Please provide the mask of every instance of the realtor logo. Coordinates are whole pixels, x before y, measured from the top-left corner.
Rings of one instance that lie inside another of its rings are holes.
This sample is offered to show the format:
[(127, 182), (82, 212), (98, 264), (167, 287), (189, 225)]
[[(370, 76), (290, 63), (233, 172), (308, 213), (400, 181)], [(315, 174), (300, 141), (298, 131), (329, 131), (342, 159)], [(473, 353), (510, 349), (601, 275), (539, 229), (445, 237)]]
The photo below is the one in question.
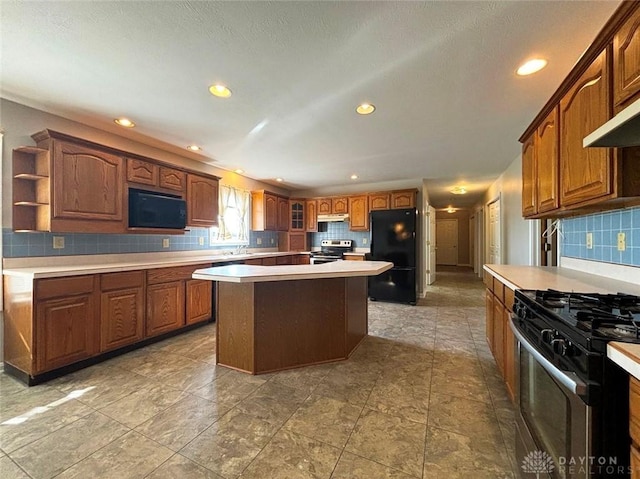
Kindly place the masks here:
[(524, 458), (522, 462), (522, 470), (526, 473), (536, 474), (536, 479), (540, 479), (540, 473), (551, 473), (555, 467), (552, 457), (544, 451), (535, 450), (528, 453)]

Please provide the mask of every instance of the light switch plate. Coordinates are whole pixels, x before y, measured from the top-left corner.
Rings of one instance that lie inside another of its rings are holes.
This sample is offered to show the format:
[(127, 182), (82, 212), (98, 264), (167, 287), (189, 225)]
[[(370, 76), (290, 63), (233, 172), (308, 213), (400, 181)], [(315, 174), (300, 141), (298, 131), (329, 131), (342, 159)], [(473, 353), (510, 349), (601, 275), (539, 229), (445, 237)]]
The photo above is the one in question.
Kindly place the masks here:
[(619, 232), (617, 236), (617, 250), (622, 252), (626, 250), (626, 236), (624, 232)]
[(199, 237), (199, 240), (198, 241), (200, 246), (203, 246), (204, 244), (204, 237)]
[(64, 249), (65, 247), (65, 238), (62, 236), (54, 236), (53, 239), (53, 249)]
[(362, 244), (365, 245), (368, 243), (368, 239), (367, 238), (363, 238), (362, 240)]
[(162, 245), (163, 248), (169, 248), (170, 246), (170, 242), (169, 238), (163, 238)]
[(259, 236), (256, 240), (257, 245), (261, 245), (262, 243), (262, 238), (259, 238)]
[(586, 248), (589, 249), (593, 249), (593, 233), (589, 232), (587, 233), (586, 234)]

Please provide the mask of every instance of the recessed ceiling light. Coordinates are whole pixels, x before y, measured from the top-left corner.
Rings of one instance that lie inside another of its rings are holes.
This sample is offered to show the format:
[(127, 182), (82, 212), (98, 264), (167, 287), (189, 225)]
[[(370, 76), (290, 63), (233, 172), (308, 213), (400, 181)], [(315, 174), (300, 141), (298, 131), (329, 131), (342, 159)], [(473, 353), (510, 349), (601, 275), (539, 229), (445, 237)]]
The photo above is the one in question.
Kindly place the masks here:
[(366, 103), (362, 103), (356, 108), (356, 112), (361, 115), (368, 115), (374, 112), (376, 107), (372, 104)]
[(354, 174), (353, 174), (349, 177), (353, 180), (354, 180), (358, 179), (358, 175)]
[(276, 178), (276, 181), (279, 182), (283, 182), (284, 180), (285, 179), (278, 177), (280, 178)]
[(465, 187), (461, 186), (455, 186), (451, 191), (451, 193), (456, 194), (462, 195), (467, 193), (467, 189)]
[(121, 118), (114, 119), (114, 122), (119, 125), (127, 128), (131, 128), (135, 126), (134, 122), (126, 118), (123, 117)]
[(532, 74), (537, 72), (544, 68), (548, 64), (547, 60), (543, 59), (533, 59), (528, 61), (523, 64), (516, 70), (516, 74), (520, 76), (524, 76)]
[(186, 148), (191, 151), (201, 151), (202, 148), (197, 145), (190, 145), (186, 147)]
[(240, 174), (244, 173), (244, 170), (239, 168), (237, 169), (235, 169), (234, 172), (238, 174)]
[(209, 87), (209, 90), (211, 94), (217, 97), (224, 98), (229, 98), (232, 94), (231, 90), (224, 85), (220, 84), (214, 84)]

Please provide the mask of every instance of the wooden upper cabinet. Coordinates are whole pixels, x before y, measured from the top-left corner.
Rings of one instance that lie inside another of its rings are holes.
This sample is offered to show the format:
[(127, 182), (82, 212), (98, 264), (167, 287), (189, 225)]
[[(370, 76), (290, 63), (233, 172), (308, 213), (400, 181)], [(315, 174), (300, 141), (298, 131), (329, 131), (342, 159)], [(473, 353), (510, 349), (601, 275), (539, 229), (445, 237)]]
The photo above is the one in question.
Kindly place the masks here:
[(337, 197), (331, 199), (331, 213), (336, 214), (345, 214), (349, 212), (348, 207), (348, 197)]
[(535, 163), (537, 182), (536, 199), (537, 213), (543, 213), (559, 208), (559, 203), (558, 188), (559, 184), (558, 175), (558, 146), (559, 142), (558, 133), (558, 108), (555, 108), (541, 124), (536, 133), (535, 158)]
[(306, 207), (305, 200), (301, 199), (294, 199), (289, 201), (289, 231), (296, 232), (301, 232), (305, 231), (306, 224), (305, 219), (305, 211)]
[(366, 195), (355, 196), (349, 197), (349, 215), (350, 231), (369, 231), (369, 217), (368, 196)]
[(369, 194), (369, 207), (370, 211), (379, 210), (385, 210), (390, 209), (390, 203), (391, 197), (390, 193), (386, 192), (376, 193)]
[(308, 232), (318, 232), (318, 227), (317, 216), (318, 202), (315, 200), (306, 200), (305, 204), (306, 206), (306, 216), (305, 221), (306, 225), (305, 230)]
[(133, 159), (127, 159), (127, 181), (129, 182), (147, 185), (158, 186), (159, 166), (155, 164), (141, 160)]
[(411, 208), (416, 206), (416, 190), (412, 189), (411, 190), (393, 191), (391, 194), (391, 208), (395, 209), (402, 208)]
[(563, 206), (572, 205), (610, 194), (612, 190), (612, 150), (605, 148), (583, 148), (583, 138), (610, 119), (609, 82), (607, 63), (607, 50), (604, 50), (589, 67), (560, 102), (560, 169), (561, 184), (560, 201)]
[(187, 225), (192, 226), (202, 226), (206, 227), (216, 225), (218, 221), (218, 180), (200, 176), (193, 174), (187, 174)]
[(259, 190), (257, 191), (252, 191), (252, 215), (251, 220), (252, 224), (251, 229), (254, 231), (276, 231), (278, 228), (278, 199), (277, 195), (268, 192), (264, 190)]
[(78, 220), (123, 221), (123, 205), (124, 163), (123, 158), (116, 155), (67, 142), (56, 140), (54, 144), (54, 165), (53, 218)]
[(536, 203), (536, 187), (538, 180), (536, 173), (536, 168), (535, 149), (534, 145), (535, 141), (535, 133), (522, 144), (522, 216), (529, 216), (537, 214)]
[(277, 208), (278, 212), (277, 217), (277, 231), (287, 231), (289, 227), (289, 199), (282, 197), (277, 197)]
[[(159, 172), (159, 187), (165, 188), (181, 192), (185, 192), (185, 186), (187, 186), (186, 181), (189, 177), (195, 175), (187, 175), (182, 171), (170, 168), (160, 167)], [(216, 181), (216, 192), (217, 190), (217, 179)]]
[(613, 44), (613, 74), (614, 108), (616, 113), (640, 97), (640, 8), (635, 10), (618, 31), (614, 37)]
[(332, 203), (331, 198), (321, 198), (317, 200), (317, 214), (319, 215), (330, 214), (332, 213)]

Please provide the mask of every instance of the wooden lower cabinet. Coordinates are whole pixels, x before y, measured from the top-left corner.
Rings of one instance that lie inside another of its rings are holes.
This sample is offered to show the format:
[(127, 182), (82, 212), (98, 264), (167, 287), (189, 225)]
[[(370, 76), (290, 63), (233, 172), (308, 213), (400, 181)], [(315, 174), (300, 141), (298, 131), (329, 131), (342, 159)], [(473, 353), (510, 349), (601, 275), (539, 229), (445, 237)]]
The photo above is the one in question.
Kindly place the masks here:
[(186, 280), (186, 324), (191, 324), (210, 319), (212, 312), (212, 282), (207, 280)]
[(39, 373), (49, 371), (90, 357), (97, 352), (97, 335), (95, 318), (97, 317), (95, 282), (95, 276), (84, 276), (80, 277), (40, 280), (36, 285), (35, 328), (35, 372)]
[(100, 325), (100, 351), (107, 351), (135, 343), (143, 339), (144, 335), (144, 273), (140, 271), (103, 274), (100, 279), (101, 286)]
[(630, 376), (629, 393), (629, 431), (631, 439), (630, 457), (631, 473), (631, 477), (634, 479), (640, 478), (640, 381)]
[(488, 345), (494, 356), (499, 370), (502, 375), (509, 394), (513, 402), (515, 397), (516, 359), (516, 341), (510, 326), (509, 318), (513, 307), (514, 297), (514, 292), (495, 277), (489, 278), (485, 271), (486, 297), (486, 333)]
[(153, 336), (174, 330), (185, 324), (185, 286), (184, 281), (174, 281), (172, 282), (149, 285), (147, 291), (146, 326), (146, 337)]

